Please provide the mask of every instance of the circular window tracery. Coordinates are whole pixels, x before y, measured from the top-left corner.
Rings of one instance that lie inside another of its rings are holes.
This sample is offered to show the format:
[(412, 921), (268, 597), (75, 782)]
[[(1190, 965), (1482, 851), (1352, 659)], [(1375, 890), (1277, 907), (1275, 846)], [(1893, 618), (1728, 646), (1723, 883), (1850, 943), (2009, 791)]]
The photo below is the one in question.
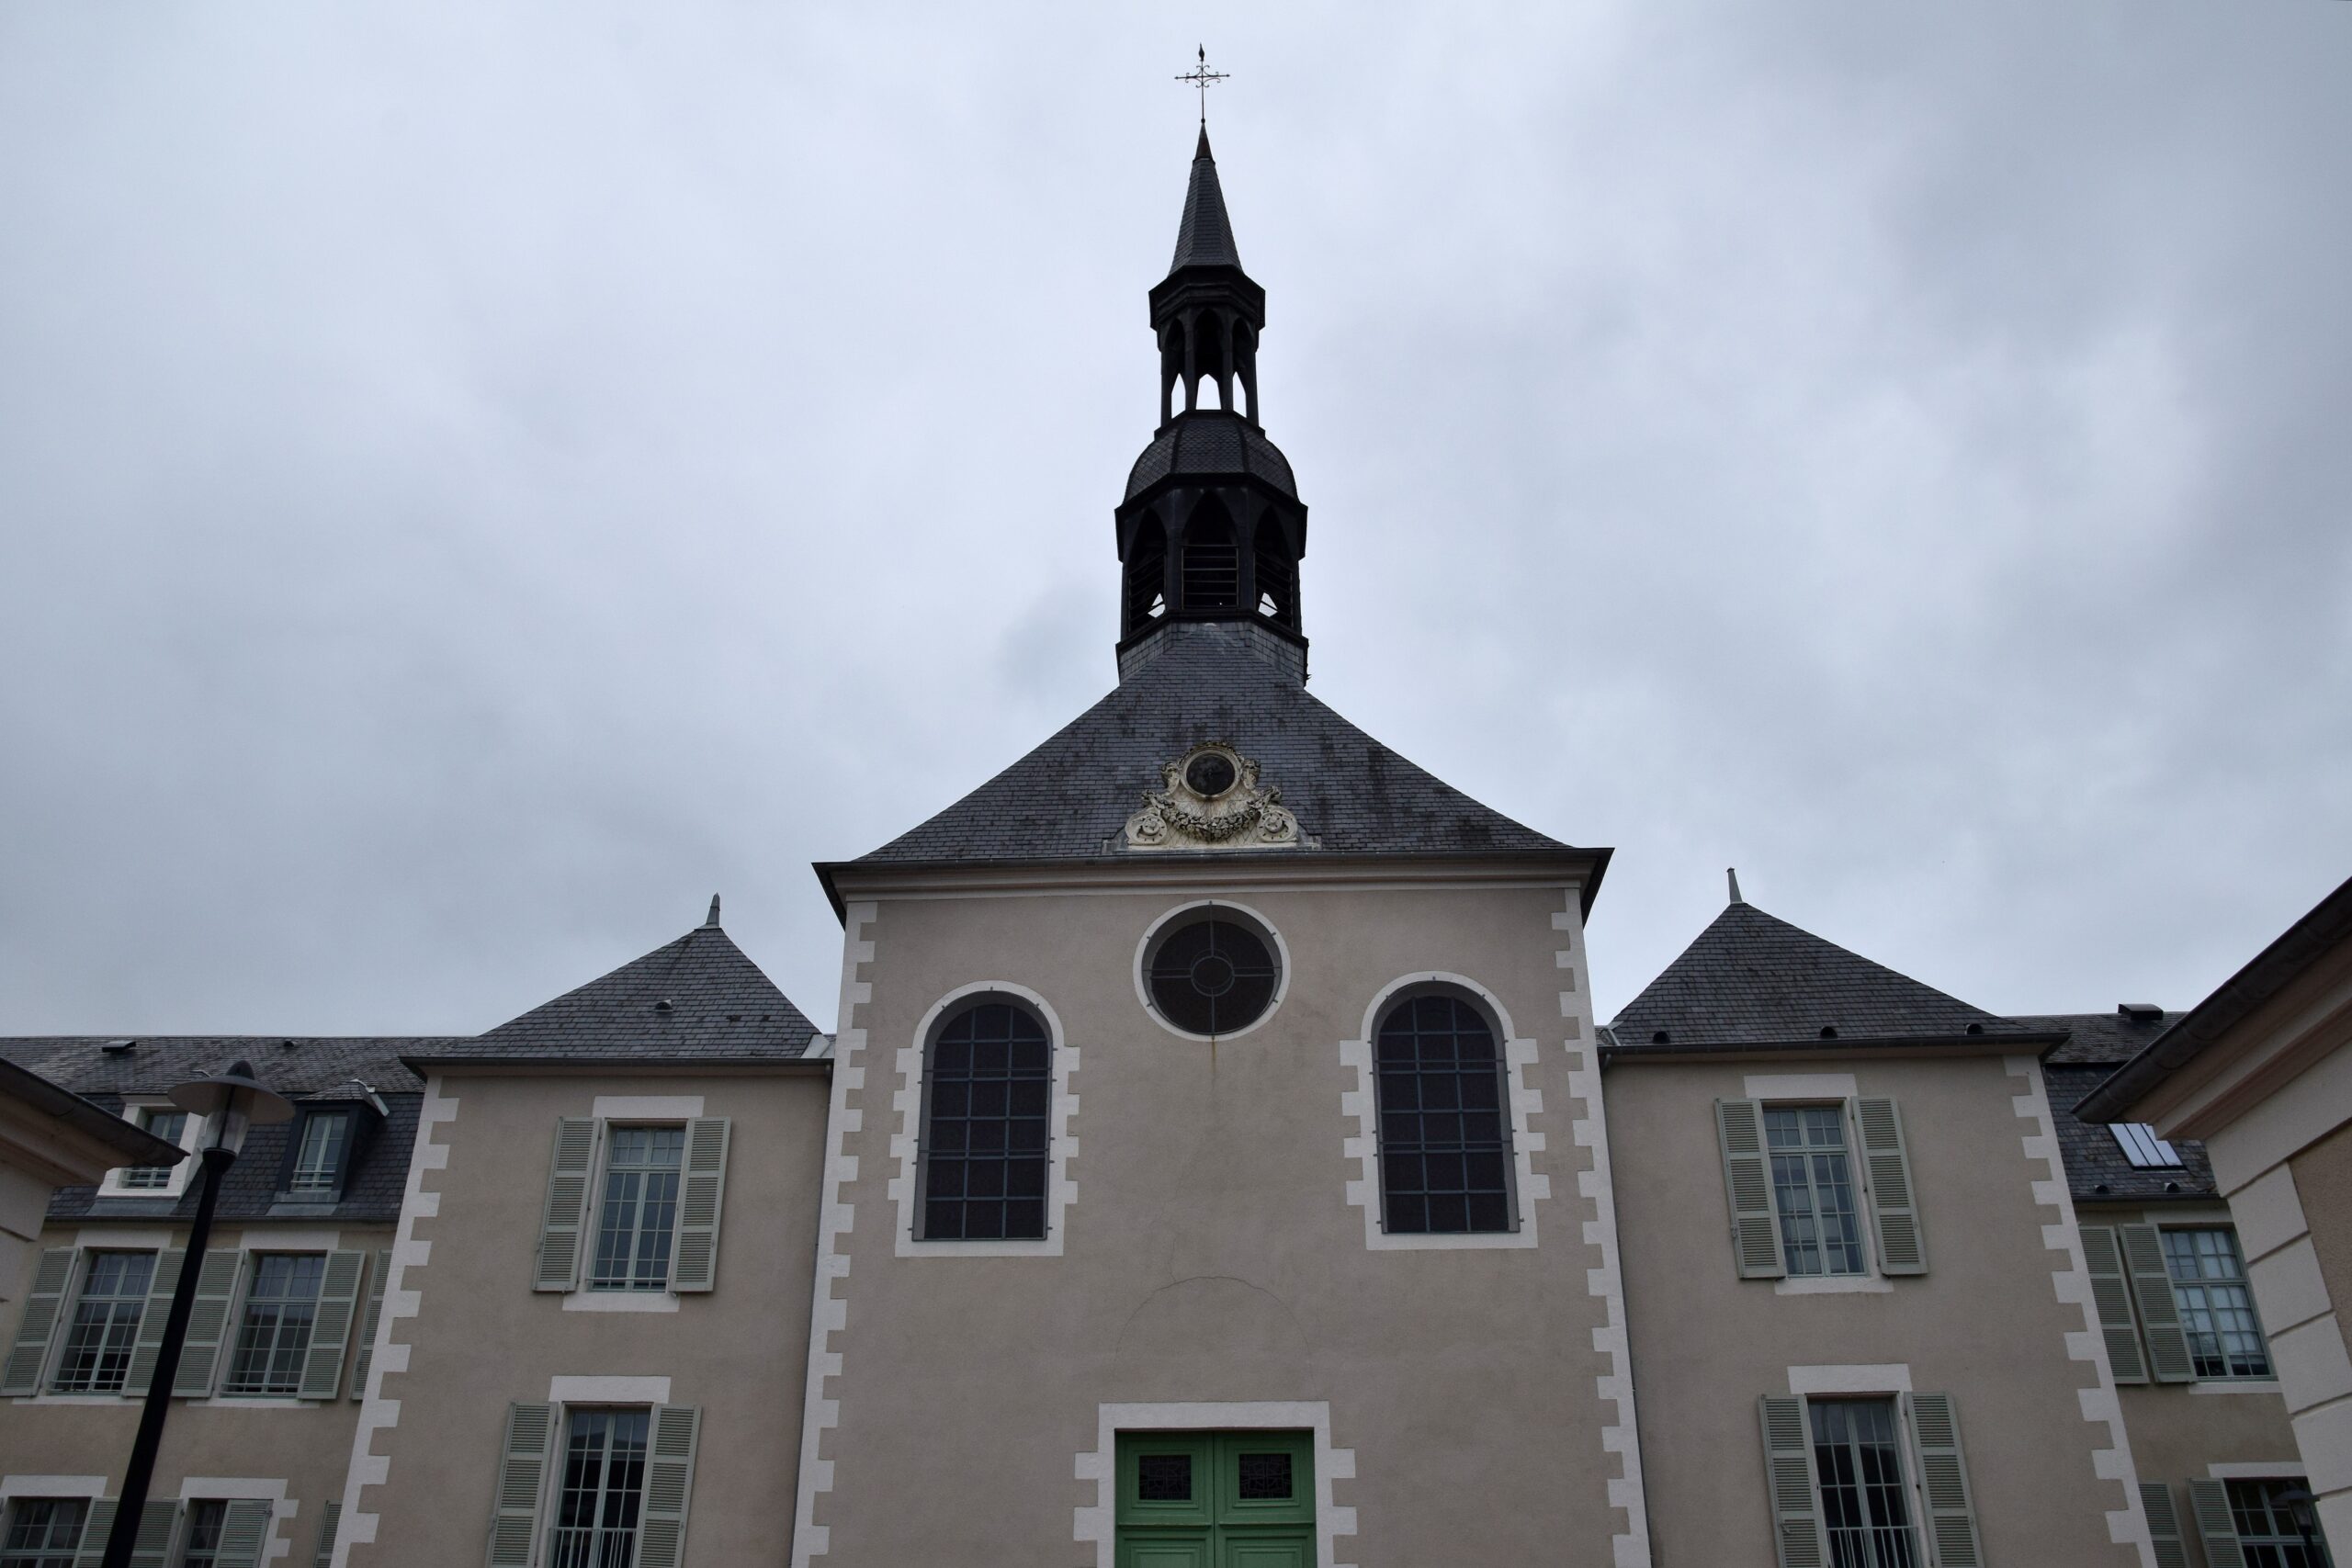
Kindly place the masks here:
[(1282, 988), (1282, 964), (1270, 933), (1237, 911), (1224, 906), (1207, 906), (1165, 926), (1148, 945), (1143, 976), (1148, 1000), (1163, 1021), (1180, 1032), (1204, 1037), (1231, 1035), (1255, 1023), (1272, 1009)]

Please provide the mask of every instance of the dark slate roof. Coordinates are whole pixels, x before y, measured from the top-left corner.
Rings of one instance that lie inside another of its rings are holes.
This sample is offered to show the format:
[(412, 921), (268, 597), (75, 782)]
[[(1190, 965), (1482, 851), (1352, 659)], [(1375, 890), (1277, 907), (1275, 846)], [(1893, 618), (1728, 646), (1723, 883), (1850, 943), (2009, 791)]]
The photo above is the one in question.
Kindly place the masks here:
[(929, 820), (862, 858), (856, 864), (1074, 861), (1124, 854), (1124, 824), (1160, 783), (1160, 768), (1199, 742), (1222, 740), (1261, 765), (1261, 783), (1277, 788), (1312, 847), (1240, 852), (1275, 856), (1333, 852), (1417, 854), (1573, 851), (1468, 797), (1370, 737), (1306, 693), (1297, 673), (1258, 648), (1258, 628), (1218, 623), (1180, 623), (1155, 633), (1164, 645), (1099, 703), (999, 774)]
[(2178, 1012), (2163, 1013), (2144, 1021), (2117, 1011), (2099, 1013), (2017, 1016), (2010, 1021), (2034, 1030), (2069, 1032), (2069, 1039), (2045, 1055), (2047, 1065), (2099, 1065), (2111, 1067), (2128, 1061), (2183, 1015)]
[(1192, 168), (1170, 274), (1188, 266), (1210, 265), (1239, 268), (1241, 265), (1204, 126), (1201, 130)]
[(670, 1059), (731, 1060), (801, 1057), (818, 1035), (814, 1026), (713, 919), (671, 942), (478, 1037), (436, 1042), (411, 1055), (415, 1060), (554, 1059)]
[[(2077, 1202), (2108, 1203), (2211, 1201), (2220, 1196), (2203, 1144), (2193, 1140), (2173, 1140), (2173, 1146), (2185, 1164), (2178, 1169), (2143, 1169), (2131, 1165), (2107, 1124), (2077, 1117), (2071, 1109), (2109, 1075), (2113, 1066), (2097, 1063), (2063, 1063), (2053, 1052), (2043, 1066), (2069, 1189)], [(2086, 1015), (2086, 1021), (2095, 1021), (2103, 1015)]]
[(1286, 496), (1296, 498), (1295, 479), (1288, 461), (1270, 439), (1238, 412), (1204, 411), (1180, 414), (1159, 431), (1136, 461), (1126, 485), (1125, 498), (1131, 500), (1153, 484), (1174, 474), (1224, 477), (1245, 473), (1262, 479)]
[[(131, 1036), (0, 1037), (0, 1056), (119, 1113), (127, 1095), (160, 1096), (175, 1086), (245, 1060), (264, 1085), (300, 1102), (365, 1100), (354, 1077), (378, 1092), (390, 1114), (379, 1124), (370, 1108), (362, 1117), (369, 1134), (357, 1155), (341, 1201), (333, 1205), (281, 1203), (277, 1190), (290, 1123), (254, 1127), (221, 1190), (218, 1213), (221, 1220), (293, 1219), (308, 1224), (392, 1224), (398, 1217), (416, 1122), (421, 1083), (400, 1060), (403, 1054), (441, 1042), (413, 1037), (138, 1036), (129, 1051), (108, 1052), (103, 1047)], [(153, 1222), (191, 1220), (198, 1194), (193, 1182), (175, 1203), (150, 1198), (100, 1198), (95, 1186), (63, 1187), (55, 1191), (49, 1212), (51, 1220), (124, 1218)]]
[(1816, 1040), (1827, 1026), (1842, 1040), (1946, 1039), (1971, 1034), (2031, 1037), (2025, 1026), (1990, 1014), (1741, 902), (1734, 902), (1617, 1017), (1611, 1026), (1621, 1051), (1700, 1050)]

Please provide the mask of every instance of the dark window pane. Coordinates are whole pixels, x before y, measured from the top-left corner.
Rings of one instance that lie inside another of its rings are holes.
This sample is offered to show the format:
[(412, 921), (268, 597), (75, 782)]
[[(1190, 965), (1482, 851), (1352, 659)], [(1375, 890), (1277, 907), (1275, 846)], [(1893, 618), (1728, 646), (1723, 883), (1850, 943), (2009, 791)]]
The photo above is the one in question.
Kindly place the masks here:
[(1140, 1500), (1154, 1502), (1183, 1502), (1192, 1500), (1192, 1460), (1189, 1454), (1143, 1454), (1137, 1458), (1138, 1474), (1137, 1495)]
[(1501, 1115), (1503, 1068), (1493, 1030), (1475, 1007), (1453, 995), (1433, 992), (1394, 1008), (1381, 1025), (1376, 1043), (1385, 1224), (1393, 1233), (1507, 1231), (1511, 1228), (1509, 1134)]

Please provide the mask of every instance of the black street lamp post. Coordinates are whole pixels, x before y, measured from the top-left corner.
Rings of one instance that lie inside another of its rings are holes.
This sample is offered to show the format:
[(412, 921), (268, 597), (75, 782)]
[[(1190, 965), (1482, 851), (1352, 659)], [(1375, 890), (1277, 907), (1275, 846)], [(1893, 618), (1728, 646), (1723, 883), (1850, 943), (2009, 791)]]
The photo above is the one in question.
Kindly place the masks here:
[(256, 1082), (250, 1064), (240, 1060), (223, 1073), (178, 1086), (170, 1092), (174, 1103), (212, 1125), (212, 1141), (200, 1152), (199, 1198), (132, 1450), (102, 1559), (102, 1568), (129, 1568), (139, 1533), (209, 1237), (220, 1181), (236, 1158), (250, 1125), (283, 1122), (294, 1113), (291, 1102)]

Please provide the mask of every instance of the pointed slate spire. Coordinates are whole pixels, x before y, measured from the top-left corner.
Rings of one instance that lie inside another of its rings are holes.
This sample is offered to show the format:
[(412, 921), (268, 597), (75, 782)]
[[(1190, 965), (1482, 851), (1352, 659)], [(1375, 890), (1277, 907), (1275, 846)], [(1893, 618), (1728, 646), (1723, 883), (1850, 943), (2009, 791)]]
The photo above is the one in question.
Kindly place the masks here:
[(1209, 141), (1204, 125), (1200, 130), (1170, 275), (1190, 266), (1241, 266)]
[(715, 928), (720, 925), (721, 902), (719, 894), (714, 893), (709, 907), (705, 926)]
[(1745, 902), (1741, 893), (1736, 868), (1727, 868), (1728, 888), (1728, 902), (1732, 904), (1740, 904)]

